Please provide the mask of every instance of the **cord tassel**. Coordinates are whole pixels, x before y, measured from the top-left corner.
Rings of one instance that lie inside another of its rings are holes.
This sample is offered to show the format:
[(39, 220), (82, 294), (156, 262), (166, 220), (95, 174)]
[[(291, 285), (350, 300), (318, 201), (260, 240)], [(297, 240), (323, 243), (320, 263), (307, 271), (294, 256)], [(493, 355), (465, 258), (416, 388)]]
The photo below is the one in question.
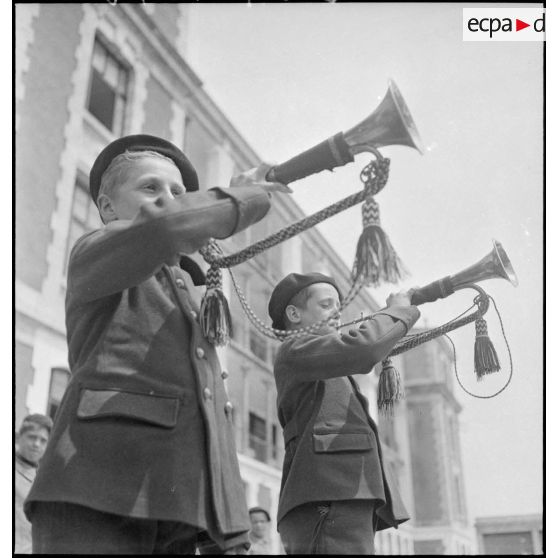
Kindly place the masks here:
[(475, 322), (476, 335), (474, 353), (474, 358), (475, 372), (477, 376), (477, 381), (482, 380), (485, 375), (495, 372), (500, 371), (500, 365), (498, 357), (494, 347), (488, 335), (487, 326), (486, 322), (483, 318), (479, 318)]
[(210, 239), (206, 245), (199, 252), (210, 265), (206, 275), (206, 291), (200, 307), (200, 325), (203, 333), (206, 338), (211, 344), (219, 346), (225, 345), (229, 342), (232, 335), (232, 320), (227, 299), (223, 291), (223, 279), (221, 270), (218, 264), (214, 260), (219, 257), (222, 253), (221, 249), (214, 239)]
[(232, 334), (232, 321), (228, 302), (222, 288), (222, 274), (220, 268), (211, 266), (207, 273), (207, 282), (208, 286), (200, 307), (200, 324), (203, 333), (207, 340), (213, 345), (222, 346), (228, 343)]
[(361, 171), (361, 179), (364, 183), (366, 196), (362, 208), (362, 214), (363, 230), (358, 242), (352, 273), (354, 278), (362, 277), (365, 285), (378, 287), (381, 281), (395, 283), (407, 273), (404, 266), (394, 249), (387, 235), (381, 226), (379, 206), (374, 197), (386, 184), (389, 174), (389, 159), (381, 158), (374, 160)]
[(405, 397), (402, 381), (399, 373), (392, 364), (391, 359), (387, 358), (382, 363), (382, 369), (379, 377), (377, 401), (378, 410), (386, 415), (393, 415), (395, 402)]
[(354, 277), (363, 277), (366, 285), (378, 286), (381, 281), (395, 283), (405, 275), (406, 271), (401, 260), (396, 253), (387, 235), (381, 226), (379, 218), (379, 207), (376, 201), (373, 199), (364, 203), (362, 207), (363, 221), (363, 231), (358, 241), (353, 273)]

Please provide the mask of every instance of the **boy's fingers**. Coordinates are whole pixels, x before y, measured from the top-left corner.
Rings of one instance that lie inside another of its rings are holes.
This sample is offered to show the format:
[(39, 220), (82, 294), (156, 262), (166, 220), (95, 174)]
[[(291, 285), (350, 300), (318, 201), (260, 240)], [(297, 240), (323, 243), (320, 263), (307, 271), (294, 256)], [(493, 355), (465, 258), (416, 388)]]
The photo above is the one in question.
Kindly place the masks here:
[(268, 191), (275, 191), (283, 193), (293, 193), (293, 190), (287, 185), (280, 183), (269, 183), (269, 186), (267, 186)]

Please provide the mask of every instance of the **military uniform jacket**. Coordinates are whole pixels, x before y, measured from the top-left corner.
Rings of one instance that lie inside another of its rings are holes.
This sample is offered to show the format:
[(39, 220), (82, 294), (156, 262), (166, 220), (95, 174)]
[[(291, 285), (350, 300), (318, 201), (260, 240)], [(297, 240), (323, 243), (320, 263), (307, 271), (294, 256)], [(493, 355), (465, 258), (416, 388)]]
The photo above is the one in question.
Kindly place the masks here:
[[(198, 318), (199, 307), (191, 275), (178, 265), (177, 254), (191, 253), (205, 243), (208, 237), (225, 238), (261, 219), (269, 210), (269, 195), (260, 187), (250, 186), (185, 194), (159, 208), (143, 206), (134, 222), (116, 221), (79, 239), (72, 251), (69, 264), (66, 304), (66, 320), (71, 380), (62, 401), (48, 445), (26, 505), (27, 516), (32, 517), (34, 501), (59, 501), (73, 503), (124, 516), (185, 522), (207, 531), (216, 543), (250, 528), (234, 442), (231, 411), (215, 349), (203, 338)], [(181, 260), (200, 283), (201, 271), (190, 258)]]
[(419, 317), (417, 306), (401, 307), (393, 306), (378, 312), (372, 320), (364, 322), (357, 328), (340, 335), (336, 332), (308, 334), (298, 338), (287, 338), (279, 349), (274, 367), (274, 371), (278, 394), (278, 413), (285, 440), (285, 454), (277, 523), (292, 509), (306, 502), (359, 499), (374, 499), (378, 501), (376, 509), (376, 530), (396, 526), (409, 518), (388, 470), (383, 464), (381, 448), (376, 425), (368, 413), (368, 404), (351, 375), (369, 373), (375, 364), (383, 360)]

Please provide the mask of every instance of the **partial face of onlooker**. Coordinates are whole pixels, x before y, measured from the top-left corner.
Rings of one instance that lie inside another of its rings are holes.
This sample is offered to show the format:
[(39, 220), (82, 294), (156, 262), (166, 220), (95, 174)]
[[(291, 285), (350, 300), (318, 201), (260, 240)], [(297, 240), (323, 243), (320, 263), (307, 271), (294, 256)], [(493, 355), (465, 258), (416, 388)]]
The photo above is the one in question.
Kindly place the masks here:
[(250, 513), (250, 517), (252, 529), (252, 535), (257, 538), (262, 538), (266, 537), (268, 524), (269, 522), (265, 513), (261, 512), (254, 512)]
[(32, 425), (27, 429), (18, 435), (17, 442), (19, 455), (31, 463), (37, 464), (42, 457), (45, 451), (49, 436), (49, 433), (47, 429), (37, 425)]

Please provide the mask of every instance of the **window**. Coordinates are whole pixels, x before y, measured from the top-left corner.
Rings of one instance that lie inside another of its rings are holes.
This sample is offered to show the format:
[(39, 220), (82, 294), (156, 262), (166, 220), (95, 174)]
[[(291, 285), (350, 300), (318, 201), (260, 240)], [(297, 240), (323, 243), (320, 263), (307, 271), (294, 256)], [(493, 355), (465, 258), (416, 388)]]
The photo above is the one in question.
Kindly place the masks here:
[(227, 186), (222, 184), (208, 184), (209, 172), (209, 168), (211, 157), (211, 153), (216, 144), (216, 140), (202, 124), (196, 118), (189, 118), (185, 124), (185, 136), (183, 144), (184, 150), (188, 158), (196, 170), (198, 177), (200, 188), (202, 191), (215, 186)]
[(127, 91), (129, 78), (128, 71), (109, 51), (97, 38), (94, 45), (92, 60), (92, 66), (87, 107), (90, 113), (94, 116), (108, 129), (116, 135), (120, 135), (123, 130)]
[(532, 542), (531, 533), (527, 531), (523, 532), (493, 533), (487, 534), (483, 534), (485, 554), (511, 554), (515, 555), (526, 554), (533, 554), (534, 550)]
[(54, 419), (59, 407), (70, 377), (70, 373), (67, 369), (61, 368), (52, 368), (47, 409), (47, 415)]
[(183, 132), (183, 136), (182, 149), (184, 153), (187, 153), (190, 146), (190, 129), (192, 118), (187, 114), (184, 119)]
[(278, 458), (278, 448), (277, 429), (277, 425), (273, 424), (272, 427), (271, 434), (272, 438), (271, 442), (272, 444), (271, 451), (271, 455), (273, 460), (277, 460)]
[(253, 413), (249, 412), (249, 447), (254, 450), (254, 455), (257, 460), (265, 462), (267, 461), (266, 451), (267, 447), (266, 438), (266, 421)]
[(458, 471), (454, 471), (452, 476), (453, 476), (454, 503), (454, 509), (457, 515), (460, 519), (464, 519), (465, 513), (462, 495), (461, 487), (460, 476)]
[[(250, 323), (241, 304), (239, 297), (236, 293), (235, 289), (231, 281), (231, 296), (228, 297), (230, 306), (232, 322), (233, 326), (232, 331), (232, 339), (244, 347), (246, 347), (248, 343), (247, 336)], [(242, 272), (234, 274), (234, 277), (240, 291), (246, 297), (249, 289), (248, 276)]]
[(66, 269), (71, 250), (76, 241), (85, 233), (100, 227), (102, 223), (96, 206), (91, 197), (84, 177), (79, 175), (76, 182), (72, 204), (71, 221), (68, 236), (68, 240), (66, 258)]
[(278, 434), (278, 428), (276, 424), (271, 423), (270, 436), (270, 440), (268, 441), (267, 429), (268, 423), (254, 412), (249, 412), (249, 447), (253, 450), (253, 454), (256, 459), (263, 462), (267, 462), (268, 460), (277, 461), (279, 457)]
[(267, 359), (267, 339), (254, 328), (250, 328), (250, 349), (253, 354), (261, 360), (266, 361)]

